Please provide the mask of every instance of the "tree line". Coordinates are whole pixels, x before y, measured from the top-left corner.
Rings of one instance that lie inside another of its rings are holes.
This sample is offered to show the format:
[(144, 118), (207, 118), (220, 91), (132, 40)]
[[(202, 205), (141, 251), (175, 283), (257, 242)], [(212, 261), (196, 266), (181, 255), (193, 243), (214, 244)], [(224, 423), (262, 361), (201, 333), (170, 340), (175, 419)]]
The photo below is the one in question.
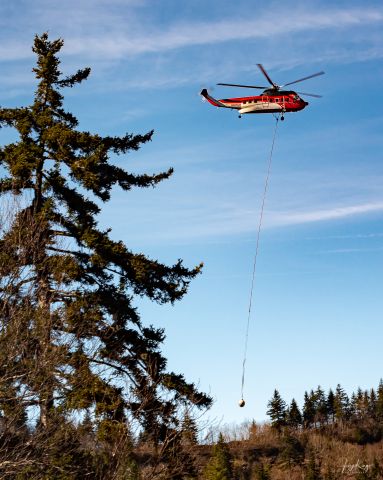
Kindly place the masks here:
[(296, 429), (307, 429), (321, 427), (329, 425), (348, 425), (366, 423), (370, 421), (383, 423), (383, 380), (380, 380), (377, 389), (372, 388), (368, 390), (363, 390), (359, 388), (349, 396), (339, 383), (334, 390), (330, 388), (327, 395), (320, 385), (314, 390), (304, 392), (303, 404), (301, 410), (294, 397), (288, 405), (276, 388), (268, 404), (267, 414), (270, 418), (272, 426), (279, 430), (285, 427), (290, 427)]

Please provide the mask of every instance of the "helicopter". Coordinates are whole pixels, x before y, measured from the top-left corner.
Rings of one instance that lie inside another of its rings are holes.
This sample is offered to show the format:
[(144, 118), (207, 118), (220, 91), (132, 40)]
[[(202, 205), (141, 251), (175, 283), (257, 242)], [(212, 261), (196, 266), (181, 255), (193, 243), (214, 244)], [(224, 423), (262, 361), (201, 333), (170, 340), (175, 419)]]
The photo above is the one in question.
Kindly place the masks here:
[(281, 120), (284, 120), (284, 114), (287, 112), (296, 112), (305, 108), (309, 103), (302, 99), (299, 95), (321, 98), (323, 96), (315, 94), (298, 92), (290, 90), (283, 90), (284, 87), (316, 77), (324, 74), (325, 72), (321, 71), (297, 80), (282, 85), (278, 85), (272, 81), (262, 64), (256, 64), (272, 87), (224, 83), (219, 83), (216, 85), (224, 86), (245, 88), (264, 89), (261, 95), (245, 97), (231, 98), (222, 99), (218, 100), (212, 97), (205, 87), (200, 93), (208, 102), (217, 107), (228, 108), (238, 110), (240, 119), (243, 114), (266, 113), (281, 113)]

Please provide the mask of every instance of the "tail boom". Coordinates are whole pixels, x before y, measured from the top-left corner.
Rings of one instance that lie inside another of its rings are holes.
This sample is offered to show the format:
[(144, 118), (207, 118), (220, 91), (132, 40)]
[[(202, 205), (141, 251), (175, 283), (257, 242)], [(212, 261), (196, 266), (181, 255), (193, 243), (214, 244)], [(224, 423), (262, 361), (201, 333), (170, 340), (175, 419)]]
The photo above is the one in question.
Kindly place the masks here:
[(201, 96), (205, 98), (208, 102), (217, 107), (229, 108), (233, 108), (232, 107), (225, 104), (209, 95), (207, 90), (205, 87), (200, 93)]

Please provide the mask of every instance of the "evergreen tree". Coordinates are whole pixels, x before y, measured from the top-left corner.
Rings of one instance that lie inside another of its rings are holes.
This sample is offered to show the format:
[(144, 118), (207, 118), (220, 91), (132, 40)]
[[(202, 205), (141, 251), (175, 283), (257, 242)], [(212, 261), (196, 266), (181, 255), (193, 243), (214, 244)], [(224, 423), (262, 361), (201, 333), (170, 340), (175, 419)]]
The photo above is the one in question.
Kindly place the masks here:
[(312, 425), (314, 421), (315, 415), (315, 402), (314, 393), (311, 389), (311, 391), (309, 395), (305, 390), (304, 396), (303, 415), (303, 419), (305, 428), (310, 428)]
[(334, 400), (334, 409), (335, 419), (339, 421), (345, 421), (348, 417), (348, 413), (349, 401), (348, 397), (346, 393), (343, 389), (339, 383), (336, 388)]
[(381, 421), (383, 421), (383, 379), (381, 379), (377, 390), (376, 407), (376, 414), (377, 418)]
[(330, 389), (328, 393), (326, 402), (327, 410), (328, 417), (331, 422), (334, 422), (335, 416), (335, 396), (331, 388)]
[(362, 401), (363, 409), (363, 414), (362, 412), (363, 417), (367, 417), (369, 412), (370, 404), (370, 396), (368, 391), (367, 390), (363, 392), (363, 403)]
[(298, 406), (295, 400), (296, 399), (292, 399), (290, 406), (288, 409), (287, 414), (287, 422), (288, 426), (293, 427), (291, 428), (298, 429), (302, 424), (302, 415)]
[(198, 442), (198, 428), (194, 418), (190, 415), (188, 411), (185, 411), (183, 419), (181, 428), (183, 443), (187, 445), (196, 445)]
[(375, 420), (376, 418), (377, 394), (376, 396), (375, 389), (371, 388), (369, 398), (369, 400), (367, 412), (369, 417)]
[(266, 413), (271, 419), (271, 425), (279, 431), (280, 431), (282, 427), (286, 425), (287, 407), (286, 403), (281, 397), (277, 389), (275, 389), (272, 399), (268, 403), (268, 409)]
[(328, 414), (327, 409), (327, 405), (325, 393), (319, 385), (317, 389), (314, 394), (315, 402), (315, 422), (318, 422), (320, 426), (327, 422), (327, 416)]
[(287, 434), (282, 438), (281, 447), (280, 453), (278, 459), (284, 464), (290, 467), (294, 465), (300, 464), (304, 458), (305, 450), (304, 446), (297, 437), (289, 434)]
[(220, 433), (218, 441), (216, 445), (214, 445), (211, 458), (205, 469), (204, 475), (204, 479), (209, 480), (232, 480), (233, 476), (232, 463), (232, 457), (230, 453), (229, 449), (223, 437), (222, 433)]
[[(137, 150), (152, 138), (153, 131), (143, 135), (127, 134), (121, 137), (105, 136), (79, 131), (77, 118), (64, 109), (62, 90), (85, 81), (91, 70), (86, 68), (64, 78), (60, 72), (58, 54), (63, 45), (62, 39), (50, 41), (47, 33), (35, 37), (33, 50), (37, 57), (37, 65), (34, 69), (38, 83), (33, 104), (27, 107), (13, 108), (0, 108), (0, 126), (14, 128), (19, 135), (16, 141), (0, 148), (0, 164), (6, 175), (0, 182), (0, 194), (22, 196), (25, 206), (15, 213), (9, 228), (1, 231), (0, 284), (0, 363), (8, 369), (7, 384), (0, 387), (0, 409), (5, 417), (11, 416), (9, 397), (18, 408), (20, 421), (24, 421), (31, 407), (38, 411), (38, 427), (47, 431), (56, 425), (58, 415), (65, 418), (85, 410), (92, 411), (97, 433), (100, 439), (110, 442), (124, 434), (129, 417), (138, 420), (156, 443), (164, 441), (169, 431), (177, 427), (177, 410), (180, 402), (205, 407), (211, 403), (210, 397), (198, 392), (194, 384), (187, 383), (183, 376), (166, 370), (166, 361), (160, 350), (164, 337), (164, 330), (143, 324), (133, 304), (134, 296), (144, 296), (158, 303), (172, 303), (182, 298), (187, 291), (189, 282), (200, 272), (201, 266), (191, 269), (186, 268), (180, 259), (174, 266), (167, 266), (140, 253), (133, 253), (122, 242), (111, 239), (109, 231), (98, 229), (96, 217), (100, 210), (100, 204), (109, 200), (114, 185), (128, 191), (134, 187), (152, 187), (171, 176), (172, 170), (157, 174), (133, 174), (112, 163), (109, 157)], [(7, 345), (11, 342), (16, 348), (10, 355)]]
[(363, 418), (365, 409), (364, 400), (364, 394), (361, 388), (359, 386), (358, 388), (355, 397), (355, 409), (356, 417), (359, 419)]

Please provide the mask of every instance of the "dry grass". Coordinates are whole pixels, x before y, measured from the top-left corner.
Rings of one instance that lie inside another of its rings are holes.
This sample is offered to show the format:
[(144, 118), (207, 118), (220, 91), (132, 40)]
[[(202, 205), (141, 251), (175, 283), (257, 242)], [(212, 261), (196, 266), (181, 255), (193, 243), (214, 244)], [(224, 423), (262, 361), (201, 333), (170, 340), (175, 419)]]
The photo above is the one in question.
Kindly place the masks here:
[[(351, 479), (357, 479), (364, 469), (371, 475), (374, 462), (378, 462), (383, 472), (383, 441), (362, 445), (348, 441), (349, 431), (332, 428), (320, 430), (293, 431), (289, 430), (279, 433), (267, 424), (248, 424), (248, 430), (247, 434), (243, 432), (243, 440), (237, 440), (238, 434), (232, 435), (225, 428), (225, 434), (233, 460), (235, 479), (242, 480), (255, 480), (259, 478), (256, 472), (261, 464), (268, 466), (271, 480), (304, 480), (308, 474), (310, 459), (314, 459), (320, 471), (320, 478), (324, 480)], [(209, 450), (211, 453), (211, 446), (206, 445), (198, 447), (200, 454), (196, 454), (202, 470), (209, 458)], [(296, 442), (297, 448), (302, 447), (301, 455), (294, 459), (294, 454), (297, 450), (288, 450), (286, 445), (292, 437)], [(379, 475), (362, 477), (375, 480), (383, 479), (383, 474)]]

